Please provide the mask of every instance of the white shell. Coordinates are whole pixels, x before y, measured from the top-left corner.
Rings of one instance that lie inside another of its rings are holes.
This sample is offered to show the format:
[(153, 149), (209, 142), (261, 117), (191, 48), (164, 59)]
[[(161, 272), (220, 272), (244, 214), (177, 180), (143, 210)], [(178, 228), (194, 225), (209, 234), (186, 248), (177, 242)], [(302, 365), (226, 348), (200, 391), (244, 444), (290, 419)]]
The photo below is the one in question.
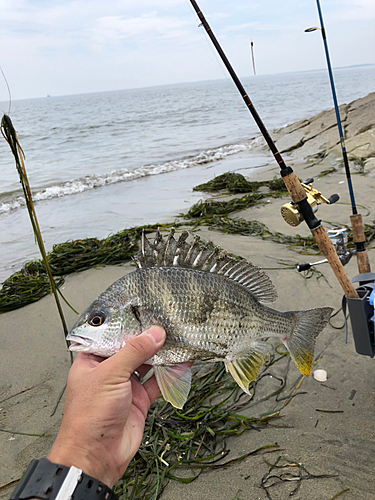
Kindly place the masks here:
[(320, 369), (314, 371), (313, 374), (314, 379), (320, 382), (324, 382), (327, 381), (327, 372), (324, 370)]

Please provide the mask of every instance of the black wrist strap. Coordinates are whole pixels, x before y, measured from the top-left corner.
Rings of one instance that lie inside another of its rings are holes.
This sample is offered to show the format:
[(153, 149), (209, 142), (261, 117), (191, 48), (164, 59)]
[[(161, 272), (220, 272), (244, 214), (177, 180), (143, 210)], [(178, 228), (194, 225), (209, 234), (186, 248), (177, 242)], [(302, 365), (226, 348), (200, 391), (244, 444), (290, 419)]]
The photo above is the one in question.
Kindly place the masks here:
[(39, 460), (32, 460), (17, 486), (11, 495), (10, 500), (25, 500), (35, 498), (46, 500), (118, 500), (117, 496), (109, 487), (98, 480), (89, 476), (76, 467), (69, 467), (49, 462), (49, 460), (43, 458)]

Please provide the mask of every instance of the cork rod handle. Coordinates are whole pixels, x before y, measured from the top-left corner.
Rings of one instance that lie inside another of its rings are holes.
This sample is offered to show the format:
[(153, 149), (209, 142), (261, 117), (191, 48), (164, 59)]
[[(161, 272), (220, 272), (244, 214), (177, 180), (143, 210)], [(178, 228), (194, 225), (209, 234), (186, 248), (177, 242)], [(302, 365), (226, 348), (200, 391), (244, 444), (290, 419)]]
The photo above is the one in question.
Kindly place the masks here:
[(361, 213), (355, 215), (351, 215), (350, 218), (352, 227), (353, 237), (353, 241), (355, 242), (357, 249), (357, 261), (358, 269), (360, 274), (365, 273), (370, 273), (371, 269), (367, 252), (365, 248), (365, 236)]
[(320, 224), (317, 228), (311, 229), (312, 234), (320, 250), (327, 259), (346, 296), (349, 298), (358, 298), (358, 295), (353, 285), (349, 279), (347, 274), (344, 269), (342, 264), (329, 237), (322, 226)]

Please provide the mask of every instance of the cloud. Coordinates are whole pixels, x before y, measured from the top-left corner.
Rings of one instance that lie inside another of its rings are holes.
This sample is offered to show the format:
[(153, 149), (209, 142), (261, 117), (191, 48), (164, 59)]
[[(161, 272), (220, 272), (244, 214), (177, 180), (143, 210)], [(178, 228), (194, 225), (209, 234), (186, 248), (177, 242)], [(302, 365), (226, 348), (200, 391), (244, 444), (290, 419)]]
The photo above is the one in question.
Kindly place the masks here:
[(158, 15), (157, 12), (155, 12), (137, 17), (109, 16), (99, 18), (93, 24), (92, 28), (89, 28), (90, 36), (99, 43), (111, 43), (131, 39), (147, 41), (152, 42), (153, 38), (162, 39), (166, 39), (177, 38), (185, 36), (188, 32), (186, 21), (180, 19), (175, 17), (163, 17)]
[(375, 19), (375, 4), (374, 0), (339, 0), (335, 3), (339, 6), (339, 19), (352, 21), (359, 20), (370, 20)]
[[(146, 79), (148, 86), (167, 83), (222, 78), (223, 72), (211, 43), (204, 35), (204, 28), (198, 28), (199, 20), (188, 0), (60, 0), (1, 0), (0, 41), (3, 50), (0, 57), (0, 62), (15, 93), (13, 98), (37, 95), (87, 92), (143, 86)], [(257, 64), (263, 73), (273, 73), (279, 71), (296, 71), (324, 67), (324, 58), (317, 38), (303, 33), (304, 28), (319, 23), (316, 4), (310, 0), (265, 0), (254, 4), (246, 0), (199, 0), (206, 18), (229, 58), (242, 74), (248, 73), (249, 39), (253, 39), (256, 49)], [(323, 8), (330, 44), (336, 65), (349, 65), (358, 62), (374, 62), (373, 33), (368, 20), (374, 18), (375, 0), (328, 0)], [(305, 55), (309, 52), (321, 54), (320, 61)]]

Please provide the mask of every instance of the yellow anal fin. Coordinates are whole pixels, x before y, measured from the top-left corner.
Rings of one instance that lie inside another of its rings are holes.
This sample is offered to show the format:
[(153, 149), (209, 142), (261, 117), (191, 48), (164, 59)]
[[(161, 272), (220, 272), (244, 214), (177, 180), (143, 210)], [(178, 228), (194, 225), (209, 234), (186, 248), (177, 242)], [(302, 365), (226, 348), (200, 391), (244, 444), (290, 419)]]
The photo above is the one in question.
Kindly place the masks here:
[(250, 394), (249, 389), (249, 384), (256, 379), (260, 369), (264, 362), (268, 349), (265, 349), (264, 344), (259, 343), (255, 347), (250, 350), (240, 354), (236, 359), (225, 363), (227, 369), (239, 386), (245, 393)]
[(188, 397), (191, 386), (191, 372), (190, 367), (183, 364), (178, 364), (176, 365), (172, 365), (164, 366), (154, 365), (155, 375), (161, 392), (165, 400), (171, 403), (175, 407), (181, 410)]

